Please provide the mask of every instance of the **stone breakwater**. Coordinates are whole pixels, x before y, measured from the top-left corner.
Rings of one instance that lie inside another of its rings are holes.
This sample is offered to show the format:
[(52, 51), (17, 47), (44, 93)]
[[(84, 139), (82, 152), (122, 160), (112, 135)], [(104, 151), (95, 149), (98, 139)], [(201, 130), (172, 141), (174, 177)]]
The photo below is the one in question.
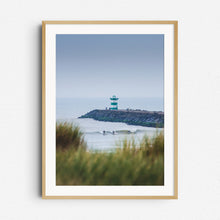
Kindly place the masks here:
[(122, 122), (131, 125), (136, 125), (148, 127), (156, 127), (160, 128), (164, 127), (164, 113), (160, 111), (156, 112), (157, 111), (134, 110), (100, 110), (96, 109), (87, 113), (86, 114), (79, 117), (80, 118), (91, 118), (99, 121), (118, 122)]

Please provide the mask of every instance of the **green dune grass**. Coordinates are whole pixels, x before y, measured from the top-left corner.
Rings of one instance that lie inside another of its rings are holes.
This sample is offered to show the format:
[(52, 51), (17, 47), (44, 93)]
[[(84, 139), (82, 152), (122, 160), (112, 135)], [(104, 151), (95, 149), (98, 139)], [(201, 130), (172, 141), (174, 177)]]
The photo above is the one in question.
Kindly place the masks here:
[(57, 124), (57, 132), (56, 171), (56, 184), (59, 185), (164, 185), (164, 137), (163, 133), (156, 133), (154, 137), (150, 138), (146, 136), (139, 142), (135, 142), (135, 140), (129, 140), (125, 139), (117, 144), (118, 148), (112, 152), (95, 152), (86, 150), (86, 144), (83, 138), (83, 134), (80, 130), (80, 128), (67, 123)]
[(83, 133), (82, 132), (78, 126), (75, 126), (70, 123), (65, 122), (63, 123), (57, 123), (56, 126), (56, 147), (57, 151), (60, 150), (65, 151), (63, 150), (68, 150), (72, 149), (76, 150), (79, 148), (86, 149), (87, 147), (83, 137)]

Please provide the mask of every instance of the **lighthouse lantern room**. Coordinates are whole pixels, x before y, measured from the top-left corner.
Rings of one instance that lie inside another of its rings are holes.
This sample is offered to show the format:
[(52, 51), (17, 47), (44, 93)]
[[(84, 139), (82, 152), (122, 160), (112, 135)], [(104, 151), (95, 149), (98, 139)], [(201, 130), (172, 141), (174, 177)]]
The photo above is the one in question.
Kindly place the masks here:
[(111, 101), (111, 105), (110, 109), (113, 110), (118, 110), (118, 101), (119, 97), (118, 99), (114, 94), (110, 99)]

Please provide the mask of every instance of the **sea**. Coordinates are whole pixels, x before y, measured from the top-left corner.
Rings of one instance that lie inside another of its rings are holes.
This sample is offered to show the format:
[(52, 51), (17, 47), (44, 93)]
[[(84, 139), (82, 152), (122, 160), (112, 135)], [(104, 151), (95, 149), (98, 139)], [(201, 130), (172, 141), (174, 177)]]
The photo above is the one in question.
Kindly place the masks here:
[[(105, 109), (110, 107), (110, 99), (106, 98), (56, 98), (56, 118), (57, 122), (67, 122), (72, 123), (79, 126), (84, 134), (84, 138), (87, 144), (89, 150), (102, 151), (111, 151), (118, 147), (122, 147), (122, 143), (124, 139), (130, 140), (134, 140), (138, 143), (145, 135), (152, 137), (158, 131), (163, 130), (150, 127), (146, 127), (133, 125), (128, 125), (125, 123), (96, 121), (98, 120), (84, 118), (80, 119), (79, 117), (84, 114), (95, 109)], [(120, 98), (118, 102), (118, 109), (135, 109), (153, 111), (164, 111), (163, 106), (163, 98)]]

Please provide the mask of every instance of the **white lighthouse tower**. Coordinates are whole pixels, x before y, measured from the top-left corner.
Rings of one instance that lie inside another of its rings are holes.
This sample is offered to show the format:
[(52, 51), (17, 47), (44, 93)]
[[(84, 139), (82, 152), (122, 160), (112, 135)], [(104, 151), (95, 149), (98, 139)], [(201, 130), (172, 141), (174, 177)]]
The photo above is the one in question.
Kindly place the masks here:
[(111, 105), (110, 109), (113, 110), (118, 110), (118, 101), (119, 97), (118, 99), (114, 94), (110, 99), (111, 101)]

